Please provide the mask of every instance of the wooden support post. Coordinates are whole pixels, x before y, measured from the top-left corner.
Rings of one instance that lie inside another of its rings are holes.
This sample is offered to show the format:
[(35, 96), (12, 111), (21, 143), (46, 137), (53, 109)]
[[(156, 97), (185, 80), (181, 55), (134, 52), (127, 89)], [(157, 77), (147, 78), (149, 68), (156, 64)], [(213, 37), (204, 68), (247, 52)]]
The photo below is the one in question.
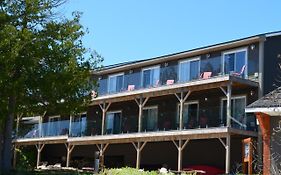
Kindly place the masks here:
[(41, 159), (41, 153), (45, 145), (46, 144), (37, 144), (36, 146), (35, 144), (37, 151), (37, 159), (36, 168), (38, 169)]
[(99, 151), (99, 155), (100, 169), (103, 169), (104, 167), (104, 153), (107, 148), (109, 145), (109, 143), (107, 143), (107, 145), (106, 143), (104, 147), (104, 144), (101, 144), (100, 147), (97, 143), (96, 145)]
[(71, 154), (75, 146), (76, 145), (66, 144), (65, 144), (67, 151), (66, 163), (66, 167), (69, 167), (70, 160), (71, 156)]
[(227, 110), (226, 108), (227, 114), (227, 120), (226, 124), (227, 122), (227, 127), (231, 127), (231, 117), (232, 119), (231, 114), (231, 102), (232, 90), (232, 86), (230, 82), (227, 86)]
[(183, 128), (183, 111), (184, 103), (187, 99), (191, 92), (192, 91), (188, 91), (188, 92), (184, 97), (184, 93), (183, 90), (180, 94), (180, 98), (178, 94), (175, 94), (175, 95), (179, 101), (180, 103), (179, 118), (179, 129), (182, 130)]
[(68, 135), (71, 136), (72, 132), (72, 119), (73, 121), (72, 117), (73, 119), (72, 115), (70, 115), (69, 126), (69, 130)]
[(230, 158), (231, 154), (231, 150), (230, 152), (231, 147), (230, 143), (231, 141), (231, 137), (229, 133), (226, 138), (226, 143), (225, 147), (226, 151), (226, 156), (225, 169), (225, 173), (228, 174), (230, 173), (230, 164), (231, 166), (230, 162), (231, 163), (230, 159), (231, 160)]
[(136, 98), (135, 101), (137, 104), (139, 108), (138, 123), (138, 132), (141, 132), (142, 130), (142, 122), (143, 108), (147, 102), (149, 98), (150, 97), (146, 97), (143, 102), (143, 97), (141, 96), (138, 101)]
[(137, 154), (136, 164), (136, 168), (139, 169), (140, 167), (141, 153), (141, 152), (146, 144), (148, 142), (142, 142), (144, 143), (138, 142), (137, 141), (137, 146), (133, 141), (132, 143), (133, 145), (136, 150)]
[(106, 112), (107, 112), (111, 104), (111, 103), (106, 104), (105, 101), (102, 106), (101, 104), (99, 105), (102, 111), (102, 124), (101, 135), (104, 135), (105, 121), (106, 116)]
[(45, 111), (42, 116), (39, 116), (39, 120), (38, 123), (39, 121), (38, 125), (39, 129), (38, 127), (39, 133), (39, 137), (42, 137), (43, 135), (42, 127), (43, 119), (44, 115), (45, 116), (47, 112)]
[(189, 141), (190, 140), (186, 140), (183, 145), (183, 140), (180, 139), (178, 142), (178, 144), (173, 140), (172, 140), (178, 151), (178, 171), (179, 173), (182, 169), (182, 152), (183, 150), (186, 146)]
[(19, 114), (21, 115), (17, 115), (16, 124), (16, 137), (18, 137), (19, 129), (19, 125), (20, 119), (21, 119), (23, 114)]
[(230, 156), (231, 152), (230, 151), (230, 147), (231, 137), (229, 133), (226, 137), (226, 142), (225, 142), (220, 138), (218, 138), (220, 142), (221, 142), (224, 147), (226, 152), (225, 153), (225, 174), (229, 174), (230, 172), (230, 162), (231, 164), (230, 159), (231, 161)]
[(259, 122), (260, 130), (261, 128), (263, 147), (263, 175), (268, 175), (272, 173), (270, 172), (271, 166), (271, 155), (270, 146), (271, 148), (270, 137), (271, 137), (270, 130), (271, 126), (270, 125), (270, 116), (266, 114), (262, 113), (256, 113), (256, 116)]
[(17, 153), (17, 148), (18, 150), (16, 143), (14, 146), (13, 162), (13, 169), (16, 169)]

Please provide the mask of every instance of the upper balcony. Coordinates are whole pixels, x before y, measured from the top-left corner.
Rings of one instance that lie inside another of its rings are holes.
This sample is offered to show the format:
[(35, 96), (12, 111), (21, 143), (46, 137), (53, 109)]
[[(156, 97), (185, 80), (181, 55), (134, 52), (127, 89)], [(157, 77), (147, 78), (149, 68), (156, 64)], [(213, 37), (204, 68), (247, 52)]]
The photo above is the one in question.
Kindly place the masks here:
[(191, 82), (229, 75), (237, 76), (237, 77), (254, 81), (258, 81), (259, 70), (258, 69), (258, 54), (257, 52), (247, 48), (244, 48), (235, 50), (218, 53), (204, 55), (202, 56), (179, 60), (172, 62), (167, 62), (147, 67), (127, 71), (109, 75), (107, 76), (102, 76), (99, 81), (98, 97), (108, 96), (125, 92), (148, 89)]

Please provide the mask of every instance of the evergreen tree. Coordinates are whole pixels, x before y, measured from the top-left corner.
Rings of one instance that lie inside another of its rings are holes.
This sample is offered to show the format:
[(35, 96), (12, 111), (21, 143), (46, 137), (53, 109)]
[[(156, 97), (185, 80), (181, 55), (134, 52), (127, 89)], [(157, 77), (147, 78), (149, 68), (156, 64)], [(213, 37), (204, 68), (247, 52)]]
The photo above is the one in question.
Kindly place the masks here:
[(80, 23), (80, 13), (74, 13), (72, 19), (67, 19), (61, 16), (56, 13), (57, 8), (64, 3), (64, 0), (2, 0), (0, 3), (0, 100), (0, 133), (3, 133), (2, 158), (2, 170), (5, 172), (11, 170), (12, 146), (12, 133), (15, 116), (22, 114), (29, 116), (46, 112), (49, 114), (72, 114), (84, 110), (90, 99), (90, 92), (96, 84), (91, 77), (90, 70), (96, 70), (102, 58), (96, 54), (86, 58), (85, 56), (88, 51), (82, 44), (82, 38), (85, 34), (85, 30)]

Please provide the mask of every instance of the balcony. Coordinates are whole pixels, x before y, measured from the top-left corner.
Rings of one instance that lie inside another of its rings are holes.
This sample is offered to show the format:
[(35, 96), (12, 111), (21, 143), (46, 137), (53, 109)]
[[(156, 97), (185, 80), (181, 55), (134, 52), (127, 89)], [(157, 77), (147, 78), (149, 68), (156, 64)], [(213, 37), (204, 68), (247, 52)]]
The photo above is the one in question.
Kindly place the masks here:
[(240, 51), (236, 53), (225, 54), (222, 56), (209, 56), (208, 58), (200, 59), (185, 60), (177, 62), (169, 63), (165, 63), (159, 66), (154, 66), (151, 68), (146, 68), (142, 70), (131, 70), (128, 72), (117, 74), (117, 77), (112, 76), (101, 78), (99, 81), (98, 97), (112, 95), (124, 92), (128, 92), (147, 89), (151, 89), (161, 87), (173, 85), (184, 84), (190, 82), (194, 82), (208, 79), (213, 78), (224, 77), (229, 75), (238, 77), (243, 79), (247, 79), (258, 82), (258, 66), (254, 63), (252, 58), (247, 61), (249, 61), (248, 65), (244, 59), (246, 58), (246, 51)]

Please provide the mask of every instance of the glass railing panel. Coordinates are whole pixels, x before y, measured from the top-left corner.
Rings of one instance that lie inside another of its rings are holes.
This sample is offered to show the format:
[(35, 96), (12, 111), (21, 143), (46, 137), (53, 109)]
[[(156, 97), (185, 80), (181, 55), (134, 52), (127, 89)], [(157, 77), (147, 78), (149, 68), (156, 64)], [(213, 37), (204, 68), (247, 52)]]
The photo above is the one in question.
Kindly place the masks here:
[(210, 72), (210, 77), (217, 76), (223, 75), (222, 74), (221, 72), (222, 68), (222, 64), (221, 66), (222, 60), (221, 62), (222, 57), (220, 56), (216, 56), (218, 57), (213, 57), (205, 59), (201, 59), (200, 62), (200, 72), (201, 78), (205, 78), (202, 76), (204, 76), (203, 73), (206, 72)]
[(174, 64), (171, 64), (165, 63), (168, 64), (163, 67), (161, 67), (160, 74), (160, 80), (159, 85), (171, 85), (175, 83), (177, 83), (178, 79), (178, 65)]
[(28, 124), (22, 123), (19, 125), (19, 129), (17, 134), (17, 138), (35, 138), (39, 137), (39, 125), (37, 124)]
[(106, 95), (108, 91), (107, 83), (108, 79), (99, 79), (98, 82), (98, 94), (99, 96), (104, 95)]
[(76, 121), (72, 121), (69, 128), (69, 136), (76, 137), (80, 136), (85, 135), (87, 123), (86, 122), (86, 118), (84, 117), (82, 118), (80, 119), (82, 120)]
[[(42, 137), (48, 137), (55, 136), (68, 135), (69, 131), (69, 120), (64, 120), (62, 121), (58, 121), (42, 123), (42, 134), (41, 132)], [(40, 126), (39, 127), (40, 129)]]
[(129, 71), (129, 74), (125, 74), (124, 77), (124, 91), (131, 91), (136, 90), (141, 88), (141, 73), (139, 72), (134, 72), (130, 73)]

